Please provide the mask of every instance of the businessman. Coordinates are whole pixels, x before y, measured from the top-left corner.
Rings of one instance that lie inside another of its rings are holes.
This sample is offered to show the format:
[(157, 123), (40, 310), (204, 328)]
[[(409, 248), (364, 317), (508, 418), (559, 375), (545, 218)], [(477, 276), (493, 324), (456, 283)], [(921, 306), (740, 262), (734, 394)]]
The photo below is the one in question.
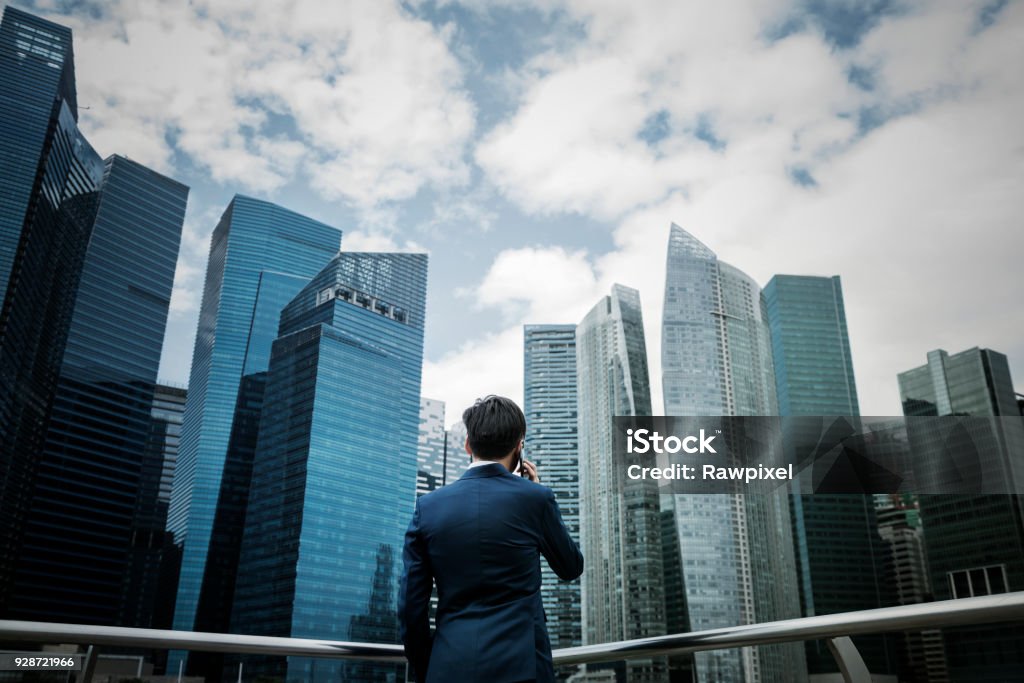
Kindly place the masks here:
[[(399, 597), (399, 615), (405, 652), (418, 683), (518, 683), (523, 682), (554, 683), (555, 678), (541, 597), (541, 554), (558, 577), (566, 581), (577, 579), (583, 571), (583, 555), (567, 532), (552, 491), (540, 484), (535, 466), (521, 456), (526, 427), (524, 412), (510, 399), (489, 395), (466, 410), (462, 417), (467, 431), (466, 450), (472, 459), (469, 470), (457, 481), (419, 499), (405, 538), (404, 568)], [(431, 634), (428, 614), (432, 585), (436, 583), (438, 596), (435, 633)]]

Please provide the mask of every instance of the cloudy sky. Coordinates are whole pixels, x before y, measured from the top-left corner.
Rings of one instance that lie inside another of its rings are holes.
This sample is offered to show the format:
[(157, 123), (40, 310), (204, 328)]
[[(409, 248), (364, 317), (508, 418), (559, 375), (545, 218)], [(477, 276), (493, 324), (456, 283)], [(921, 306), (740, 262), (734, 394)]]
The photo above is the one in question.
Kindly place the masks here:
[(1024, 389), (1024, 308), (1021, 304), (1024, 196), (1024, 1), (768, 0), (741, 2), (578, 0), (353, 1), (295, 0), (262, 3), (245, 0), (39, 2), (23, 6), (73, 28), (82, 127), (100, 154), (122, 153), (192, 186), (161, 371), (164, 380), (187, 383), (210, 232), (235, 192), (268, 199), (343, 229), (343, 248), (423, 250), (431, 258), (423, 393), (449, 402), (449, 419), (484, 392), (522, 395), (522, 323), (578, 322), (615, 281), (641, 290), (656, 410), (660, 408), (660, 324), (668, 227), (673, 220), (763, 284), (775, 273), (842, 275), (861, 408), (865, 414), (900, 414), (895, 373), (923, 363), (930, 348), (992, 347), (1009, 355), (1019, 389)]

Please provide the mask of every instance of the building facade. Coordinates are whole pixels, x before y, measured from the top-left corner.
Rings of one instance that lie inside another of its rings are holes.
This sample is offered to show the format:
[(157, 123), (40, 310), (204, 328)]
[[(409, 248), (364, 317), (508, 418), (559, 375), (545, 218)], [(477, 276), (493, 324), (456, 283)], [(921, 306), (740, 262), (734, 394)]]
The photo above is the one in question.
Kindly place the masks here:
[[(1020, 418), (1006, 355), (989, 349), (973, 348), (953, 355), (940, 349), (927, 353), (927, 364), (899, 374), (898, 378), (904, 414), (908, 416), (964, 416), (993, 418), (972, 423), (972, 440), (981, 445), (984, 457), (978, 466), (1006, 482), (1008, 495), (923, 495), (918, 498), (932, 592), (938, 600), (1024, 590), (1024, 512), (1021, 508), (1021, 497), (1008, 492), (1020, 490), (1024, 450), (1024, 423)], [(950, 680), (967, 681), (1011, 679), (1024, 669), (1024, 635), (1019, 627), (1010, 625), (969, 627), (943, 630)], [(914, 475), (925, 481), (939, 479), (947, 473), (943, 449), (935, 441), (938, 426), (908, 420), (908, 438), (914, 458)]]
[[(175, 609), (174, 629), (227, 632), (254, 452), (272, 345), (277, 336), (281, 309), (339, 252), (341, 231), (271, 203), (236, 194), (213, 232), (195, 343), (176, 474), (168, 516), (168, 528), (182, 548), (182, 565)], [(179, 662), (190, 658), (187, 671), (218, 677), (222, 664), (218, 657), (172, 652), (168, 665), (176, 672)]]
[(417, 454), (418, 464), (416, 491), (416, 497), (421, 496), (445, 485), (447, 472), (445, 416), (445, 403), (439, 400), (422, 397), (420, 401), (420, 417)]
[[(639, 292), (616, 284), (609, 295), (601, 299), (576, 327), (576, 358), (578, 409), (580, 514), (580, 541), (587, 568), (582, 577), (583, 640), (586, 645), (665, 634), (665, 620), (659, 496), (653, 481), (625, 479), (621, 470), (613, 465), (613, 420), (615, 416), (651, 415), (650, 384)], [(630, 660), (618, 666), (621, 680), (656, 683), (668, 680), (667, 666), (662, 658)]]
[[(898, 605), (917, 604), (934, 600), (928, 569), (917, 498), (914, 494), (877, 494), (875, 500), (879, 534), (887, 548), (880, 574), (881, 580), (891, 587), (893, 602)], [(943, 683), (949, 682), (942, 631), (933, 629), (928, 630), (901, 633), (896, 672), (901, 680)]]
[(466, 450), (467, 431), (461, 419), (445, 431), (445, 483), (450, 483), (460, 478), (467, 470), (471, 461), (471, 457)]
[[(775, 275), (764, 288), (765, 306), (770, 332), (779, 414), (783, 416), (858, 417), (859, 409), (840, 277)], [(872, 497), (865, 495), (802, 495), (798, 479), (789, 500), (803, 617), (882, 607), (884, 587), (879, 580), (884, 559)], [(891, 672), (886, 638), (878, 636), (860, 638), (856, 643), (872, 673)], [(822, 641), (806, 641), (809, 674), (837, 673), (834, 659)]]
[[(527, 425), (525, 453), (543, 474), (543, 481), (554, 493), (567, 528), (574, 539), (579, 539), (579, 442), (577, 428), (578, 416), (575, 325), (528, 325), (524, 327), (524, 409)], [(582, 644), (581, 588), (579, 582), (563, 582), (542, 562), (542, 594), (552, 648), (577, 646)]]
[(0, 474), (0, 526), (8, 531), (0, 536), (0, 614), (23, 613), (9, 612), (16, 561), (20, 557), (35, 484), (38, 461), (46, 436), (46, 423), (56, 386), (84, 256), (92, 229), (104, 163), (78, 130), (73, 50), (71, 30), (8, 6), (0, 23), (0, 167), (4, 175), (0, 201)]
[[(232, 621), (233, 629), (254, 634), (367, 642), (398, 642), (396, 605), (403, 539), (415, 501), (427, 262), (424, 254), (341, 253), (282, 310), (279, 336), (273, 344), (252, 478), (251, 501), (246, 518)], [(306, 680), (374, 681), (395, 673), (395, 666), (319, 661), (292, 657), (285, 660), (261, 659), (245, 668), (254, 674)]]
[[(718, 259), (714, 252), (681, 227), (672, 224), (669, 237), (662, 333), (662, 364), (665, 413), (673, 416), (778, 415), (778, 408), (767, 317), (760, 287), (744, 273)], [(673, 516), (678, 538), (669, 540), (678, 550), (678, 566), (671, 573), (682, 577), (683, 589), (669, 591), (686, 604), (669, 604), (670, 615), (685, 610), (687, 624), (693, 631), (798, 617), (800, 612), (790, 514), (785, 490), (763, 495), (718, 495), (662, 496), (663, 513)], [(807, 678), (800, 644), (789, 644), (697, 653), (693, 659), (695, 681), (747, 682), (781, 680), (798, 681)], [(681, 675), (689, 663), (673, 660), (673, 670)]]
[(42, 451), (38, 459), (35, 486), (14, 584), (17, 595), (11, 599), (12, 612), (37, 620), (129, 626), (136, 596), (125, 591), (126, 561), (139, 538), (134, 534), (154, 394), (189, 188), (124, 157), (113, 156), (106, 160), (91, 236), (74, 300), (74, 305)]

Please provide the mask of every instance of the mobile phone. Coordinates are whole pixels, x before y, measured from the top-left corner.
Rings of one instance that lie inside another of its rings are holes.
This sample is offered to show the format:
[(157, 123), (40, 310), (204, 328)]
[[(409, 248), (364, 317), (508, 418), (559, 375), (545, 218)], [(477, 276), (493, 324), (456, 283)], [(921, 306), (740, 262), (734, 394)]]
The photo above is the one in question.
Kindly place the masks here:
[(511, 471), (514, 475), (517, 471), (520, 476), (526, 476), (524, 468), (522, 466), (522, 449), (521, 447), (515, 459), (512, 464)]

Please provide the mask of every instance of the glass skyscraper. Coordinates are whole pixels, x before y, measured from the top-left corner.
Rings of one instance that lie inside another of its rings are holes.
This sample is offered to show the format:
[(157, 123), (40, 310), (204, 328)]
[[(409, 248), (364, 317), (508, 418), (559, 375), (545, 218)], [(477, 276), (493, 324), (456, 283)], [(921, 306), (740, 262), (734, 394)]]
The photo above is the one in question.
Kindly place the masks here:
[[(691, 234), (673, 223), (669, 237), (662, 333), (662, 364), (665, 413), (672, 416), (777, 415), (778, 408), (767, 318), (760, 288), (748, 275), (725, 263)], [(664, 514), (674, 517), (677, 536), (665, 545), (678, 551), (677, 567), (667, 560), (668, 576), (680, 575), (683, 589), (666, 588), (677, 600), (667, 606), (671, 615), (684, 611), (689, 628), (700, 630), (798, 617), (800, 612), (788, 501), (784, 491), (762, 495), (718, 494), (662, 496)], [(806, 671), (799, 643), (697, 653), (694, 660), (696, 681), (745, 682), (806, 679)]]
[[(412, 514), (415, 496), (427, 263), (425, 254), (340, 253), (281, 312), (279, 336), (273, 344), (252, 477), (251, 502), (246, 518), (232, 623), (234, 631), (268, 635), (370, 642), (398, 642), (396, 603), (404, 533)], [(245, 670), (286, 679), (371, 681), (396, 667), (290, 658), (286, 661), (269, 659), (256, 660)]]
[[(524, 327), (524, 409), (527, 425), (525, 444), (526, 457), (536, 464), (543, 477), (543, 483), (554, 492), (566, 526), (573, 538), (579, 540), (579, 458), (576, 355), (576, 325), (528, 325)], [(577, 646), (582, 644), (580, 582), (563, 582), (542, 562), (542, 596), (552, 648)]]
[(420, 401), (420, 420), (418, 438), (418, 464), (416, 493), (417, 497), (437, 489), (446, 484), (446, 462), (445, 405), (443, 401), (422, 397)]
[(450, 431), (445, 429), (446, 406), (443, 401), (423, 397), (420, 403), (420, 425), (418, 445), (418, 465), (416, 495), (418, 497), (458, 480), (466, 470), (470, 460), (465, 448), (465, 430), (461, 422), (456, 423)]
[(764, 288), (766, 309), (771, 336), (779, 415), (856, 416), (860, 414), (852, 363), (842, 289), (839, 276), (824, 277), (791, 275), (775, 275)]
[(78, 130), (71, 30), (8, 6), (0, 28), (0, 161), (4, 189), (0, 191), (0, 474), (0, 522), (6, 530), (0, 542), (0, 613), (16, 618), (101, 624), (125, 623), (133, 596), (127, 590), (128, 560), (154, 386), (162, 346), (188, 188), (121, 156), (102, 161)]
[[(651, 404), (648, 366), (639, 292), (618, 284), (594, 306), (576, 329), (576, 356), (578, 409), (580, 541), (587, 568), (582, 577), (583, 640), (586, 645), (665, 634), (665, 620), (659, 496), (655, 482), (647, 480), (627, 480), (613, 462), (613, 419), (617, 416), (651, 415)], [(668, 680), (668, 670), (662, 658), (628, 660), (622, 667), (629, 682), (658, 683)], [(588, 664), (588, 669), (603, 667)]]
[(470, 462), (470, 457), (465, 448), (467, 433), (464, 423), (460, 420), (445, 431), (446, 445), (446, 467), (445, 482), (450, 483), (460, 478), (468, 469)]
[[(339, 252), (341, 231), (268, 202), (236, 194), (213, 232), (197, 331), (175, 480), (167, 525), (184, 552), (174, 619), (174, 629), (224, 632), (228, 628), (242, 524), (244, 520), (252, 462), (272, 343), (278, 335), (280, 310)], [(188, 670), (220, 673), (220, 658), (194, 654)], [(175, 672), (184, 653), (173, 652), (168, 667)]]
[[(1020, 495), (918, 495), (931, 587), (936, 600), (966, 597), (1024, 590), (1024, 512)], [(910, 416), (960, 416), (991, 417), (986, 433), (977, 432), (971, 436), (989, 447), (985, 450), (991, 457), (983, 465), (998, 470), (1009, 491), (1020, 490), (1024, 448), (1024, 430), (1006, 355), (989, 349), (973, 348), (953, 355), (940, 349), (927, 353), (927, 364), (899, 374), (898, 379), (904, 414)], [(950, 680), (963, 681), (1011, 680), (1024, 670), (1024, 632), (1019, 624), (943, 629)], [(915, 476), (929, 477), (940, 473), (933, 471), (943, 463), (934, 447), (935, 429), (909, 421), (907, 434), (914, 457)], [(974, 425), (974, 430), (985, 430), (985, 425)]]
[(53, 398), (85, 251), (92, 228), (98, 191), (103, 175), (103, 162), (78, 130), (71, 30), (8, 6), (0, 23), (0, 169), (3, 175), (0, 191), (0, 525), (6, 532), (0, 535), (0, 614), (7, 613), (15, 562), (19, 556), (49, 409)]
[[(927, 564), (917, 496), (910, 494), (876, 494), (874, 498), (879, 534), (887, 548), (882, 565), (881, 578), (891, 591), (893, 602), (898, 605), (917, 604), (934, 600)], [(898, 661), (897, 673), (901, 679), (934, 683), (945, 683), (949, 682), (942, 631), (934, 629), (919, 631), (908, 631), (899, 635), (902, 646)]]
[[(786, 416), (860, 416), (840, 277), (776, 275), (766, 284), (764, 295), (771, 339), (779, 415)], [(794, 482), (790, 504), (803, 617), (881, 607), (884, 603), (879, 577), (884, 562), (872, 497), (865, 495), (800, 495), (800, 480)], [(885, 673), (891, 669), (883, 636), (861, 638), (856, 643), (872, 673)], [(839, 670), (824, 641), (806, 641), (809, 673), (831, 673)]]
[(151, 409), (167, 318), (188, 192), (187, 187), (124, 157), (107, 158), (93, 226), (77, 290), (43, 451), (38, 461), (35, 487), (15, 577), (10, 613), (37, 620), (99, 624), (126, 624), (135, 596), (123, 593), (127, 560), (132, 546), (144, 457), (150, 429)]

